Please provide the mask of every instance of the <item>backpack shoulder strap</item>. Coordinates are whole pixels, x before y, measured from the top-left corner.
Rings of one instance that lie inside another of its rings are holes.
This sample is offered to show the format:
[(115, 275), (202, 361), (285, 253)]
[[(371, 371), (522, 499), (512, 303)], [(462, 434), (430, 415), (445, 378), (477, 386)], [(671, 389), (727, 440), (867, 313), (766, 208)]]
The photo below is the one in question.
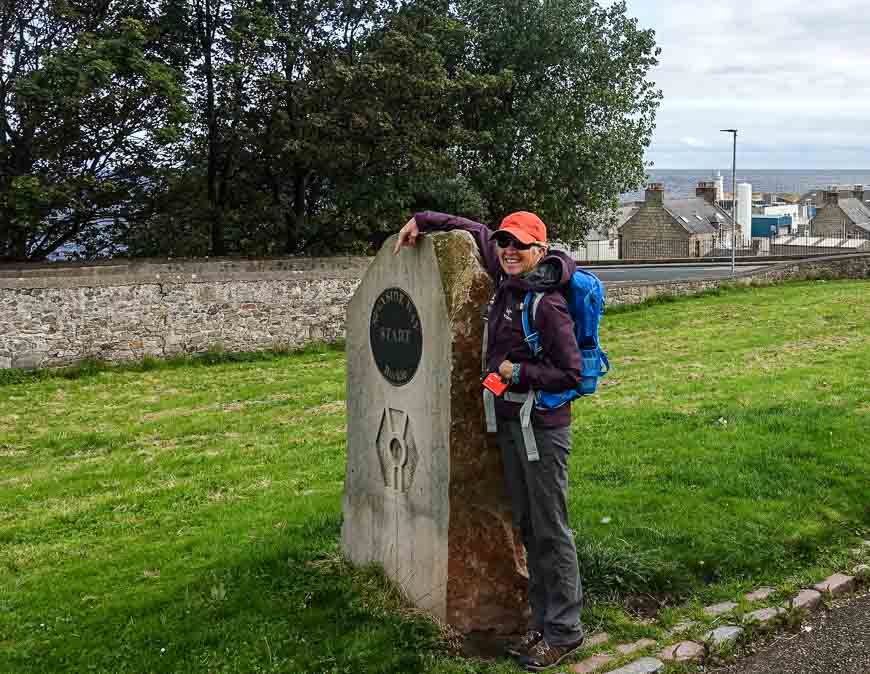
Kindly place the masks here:
[(589, 274), (593, 280), (592, 286), (584, 299), (584, 337), (592, 339), (595, 345), (598, 346), (598, 334), (600, 322), (604, 309), (604, 293), (603, 286), (598, 278), (593, 275)]
[(526, 343), (528, 344), (533, 356), (537, 356), (541, 350), (539, 335), (534, 326), (534, 322), (538, 306), (544, 294), (543, 292), (528, 291), (523, 301), (522, 307), (522, 324)]
[(537, 309), (540, 302), (544, 295), (544, 292), (536, 292), (532, 301), (531, 312), (531, 318), (533, 326), (536, 318)]
[(488, 347), (489, 327), (489, 316), (490, 310), (494, 302), (497, 290), (495, 288), (488, 302), (483, 309), (482, 316), (483, 324), (481, 354), (481, 379), (485, 378), (487, 374)]

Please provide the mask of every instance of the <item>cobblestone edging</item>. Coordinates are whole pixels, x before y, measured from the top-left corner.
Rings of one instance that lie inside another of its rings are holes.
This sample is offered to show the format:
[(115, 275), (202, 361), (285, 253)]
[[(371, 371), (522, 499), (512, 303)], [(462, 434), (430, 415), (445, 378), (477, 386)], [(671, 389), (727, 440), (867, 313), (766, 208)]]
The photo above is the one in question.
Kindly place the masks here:
[[(808, 612), (819, 609), (826, 599), (855, 591), (858, 585), (870, 582), (870, 564), (858, 563), (849, 575), (837, 573), (814, 585), (812, 589), (804, 588), (789, 598), (741, 614), (740, 607), (749, 608), (777, 595), (776, 589), (764, 587), (744, 595), (739, 601), (725, 602), (705, 607), (699, 613), (705, 621), (687, 620), (672, 627), (661, 640), (644, 639), (631, 643), (611, 644), (609, 635), (601, 632), (586, 639), (585, 648), (595, 647), (596, 652), (579, 662), (557, 672), (557, 674), (650, 674), (664, 671), (667, 663), (683, 663), (708, 664), (721, 654), (730, 650), (737, 644), (750, 641), (754, 632), (769, 631), (787, 623), (792, 627), (796, 626)], [(862, 546), (852, 552), (860, 560), (870, 558), (870, 541), (863, 541)], [(644, 652), (642, 657), (625, 663), (625, 656)]]
[[(113, 363), (140, 359), (145, 356), (164, 357), (219, 348), (229, 351), (250, 351), (300, 347), (312, 342), (337, 342), (345, 337), (345, 308), (370, 262), (369, 258), (177, 261), (144, 261), (69, 267), (0, 267), (0, 368), (33, 368), (69, 365), (90, 357)], [(635, 304), (660, 295), (693, 295), (728, 283), (744, 285), (811, 279), (870, 278), (870, 253), (788, 262), (759, 271), (742, 273), (730, 280), (700, 280), (637, 284), (615, 282), (607, 287), (609, 305)]]

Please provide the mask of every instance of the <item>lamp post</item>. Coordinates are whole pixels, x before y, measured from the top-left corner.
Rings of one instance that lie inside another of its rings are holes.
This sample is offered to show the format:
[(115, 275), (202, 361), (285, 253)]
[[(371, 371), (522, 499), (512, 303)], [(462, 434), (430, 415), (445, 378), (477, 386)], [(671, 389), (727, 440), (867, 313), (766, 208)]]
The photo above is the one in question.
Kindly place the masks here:
[(731, 268), (732, 276), (735, 275), (736, 239), (736, 231), (737, 225), (735, 216), (736, 212), (737, 189), (736, 182), (736, 153), (737, 129), (722, 129), (721, 132), (733, 134), (732, 182), (732, 204), (731, 215), (732, 227)]

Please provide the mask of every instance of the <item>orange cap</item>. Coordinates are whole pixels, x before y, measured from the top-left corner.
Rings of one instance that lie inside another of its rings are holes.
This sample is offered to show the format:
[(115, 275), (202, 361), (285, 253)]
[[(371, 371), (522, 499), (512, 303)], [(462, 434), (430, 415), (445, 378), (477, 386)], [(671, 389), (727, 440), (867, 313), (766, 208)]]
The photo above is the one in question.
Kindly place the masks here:
[(521, 211), (510, 214), (504, 218), (498, 230), (492, 234), (493, 238), (504, 232), (510, 234), (523, 244), (540, 243), (547, 243), (547, 235), (546, 226), (537, 215), (529, 212)]

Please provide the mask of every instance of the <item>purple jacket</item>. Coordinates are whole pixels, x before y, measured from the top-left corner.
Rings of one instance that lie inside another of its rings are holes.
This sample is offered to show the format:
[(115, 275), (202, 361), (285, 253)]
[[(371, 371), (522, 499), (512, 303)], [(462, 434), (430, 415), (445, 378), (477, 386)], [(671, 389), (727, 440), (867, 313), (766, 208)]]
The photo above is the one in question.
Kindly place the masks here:
[[(566, 284), (576, 269), (576, 263), (565, 254), (557, 251), (549, 253), (534, 270), (519, 277), (509, 277), (502, 270), (494, 244), (490, 239), (492, 231), (484, 225), (467, 219), (426, 210), (414, 216), (420, 232), (463, 230), (473, 234), (488, 271), (496, 283), (496, 292), (489, 311), (487, 358), (487, 371), (497, 371), (504, 359), (520, 365), (519, 382), (509, 387), (511, 392), (524, 393), (530, 389), (558, 392), (577, 387), (580, 382), (581, 361), (574, 332), (574, 323), (568, 311), (566, 300), (561, 292), (551, 292)], [(545, 292), (537, 308), (534, 325), (540, 336), (541, 354), (535, 359), (524, 340), (521, 315), (521, 305), (528, 290)], [(548, 428), (568, 426), (571, 420), (570, 405), (565, 405), (555, 410), (534, 410), (533, 425)], [(518, 419), (520, 405), (497, 398), (496, 413), (499, 417)]]

